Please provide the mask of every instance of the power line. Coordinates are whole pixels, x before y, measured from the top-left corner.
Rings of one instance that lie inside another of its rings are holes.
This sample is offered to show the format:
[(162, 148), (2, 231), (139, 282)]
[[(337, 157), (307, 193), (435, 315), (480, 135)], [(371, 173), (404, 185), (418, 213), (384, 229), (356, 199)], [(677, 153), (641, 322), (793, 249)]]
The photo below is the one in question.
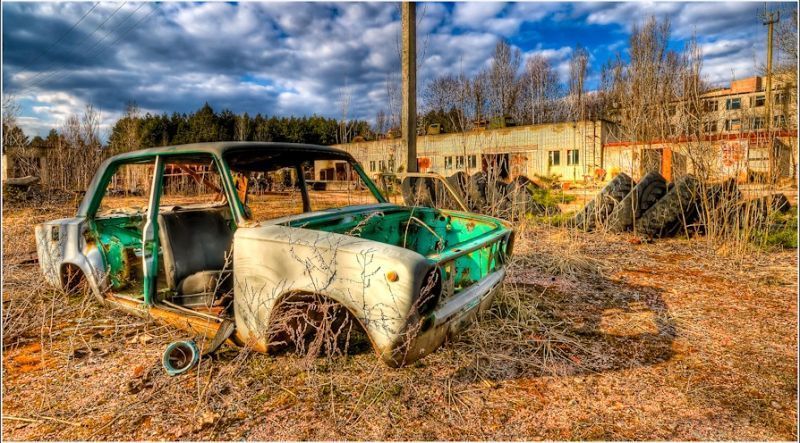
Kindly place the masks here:
[[(128, 28), (116, 39), (108, 46), (99, 48), (100, 49), (88, 57), (94, 59), (105, 51), (112, 47), (126, 36), (141, 23), (155, 13), (157, 9), (154, 7), (151, 11)], [(139, 7), (123, 20), (123, 22), (129, 18), (145, 5), (143, 2)], [(89, 50), (93, 49), (112, 32), (110, 30), (103, 38), (94, 45)], [(61, 78), (64, 79), (74, 74), (73, 72), (68, 72)], [(37, 85), (31, 85), (22, 92), (26, 92)], [(54, 72), (51, 76), (59, 72), (63, 71), (63, 68), (61, 70)], [(37, 83), (40, 84), (47, 79), (41, 79), (43, 80)]]
[(99, 5), (99, 2), (97, 2), (88, 10), (83, 14), (77, 22), (72, 25), (72, 27), (63, 34), (53, 43), (44, 51), (23, 67), (19, 71), (24, 71), (31, 66), (43, 56), (46, 54), (65, 38), (68, 35)]
[[(103, 26), (128, 2), (124, 2), (115, 10), (102, 22), (85, 38), (75, 46), (75, 50), (82, 45), (87, 41)], [(44, 69), (38, 73), (28, 80), (28, 86), (18, 93), (18, 95), (28, 90), (32, 87), (42, 82), (34, 82), (35, 79), (51, 70), (49, 69)], [(73, 56), (76, 52), (73, 50), (71, 53)], [(61, 70), (57, 70), (52, 73), (58, 72)], [(46, 77), (50, 77), (49, 73)], [(55, 63), (51, 63), (52, 66)]]

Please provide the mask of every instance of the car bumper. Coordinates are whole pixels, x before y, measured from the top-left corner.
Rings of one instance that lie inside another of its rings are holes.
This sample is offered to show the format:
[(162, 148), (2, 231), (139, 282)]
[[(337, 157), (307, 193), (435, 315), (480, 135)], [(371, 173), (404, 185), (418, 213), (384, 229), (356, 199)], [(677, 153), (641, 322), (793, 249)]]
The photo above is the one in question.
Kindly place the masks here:
[(472, 323), (479, 312), (488, 309), (491, 305), (495, 296), (500, 289), (505, 275), (505, 269), (502, 268), (488, 275), (470, 287), (462, 291), (419, 322), (418, 326), (410, 330), (406, 338), (390, 353), (383, 356), (386, 363), (395, 367), (410, 364), (430, 353), (443, 344), (446, 339), (452, 338), (460, 333)]

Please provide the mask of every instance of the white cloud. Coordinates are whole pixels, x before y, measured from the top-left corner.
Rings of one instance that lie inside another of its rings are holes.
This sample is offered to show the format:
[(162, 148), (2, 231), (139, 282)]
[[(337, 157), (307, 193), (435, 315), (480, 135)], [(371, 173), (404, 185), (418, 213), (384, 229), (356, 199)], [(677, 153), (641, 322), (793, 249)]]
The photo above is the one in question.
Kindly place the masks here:
[[(57, 69), (62, 72), (27, 92), (26, 118), (56, 123), (67, 115), (80, 112), (89, 101), (104, 110), (104, 118), (123, 109), (129, 99), (154, 112), (193, 112), (207, 100), (217, 110), (227, 107), (236, 112), (279, 114), (320, 114), (337, 117), (338, 92), (346, 83), (352, 94), (351, 115), (371, 119), (377, 109), (387, 108), (386, 78), (396, 78), (399, 66), (399, 11), (396, 4), (378, 3), (171, 3), (147, 4), (125, 23), (123, 19), (140, 5), (126, 4), (109, 23), (110, 38), (98, 45), (105, 52), (93, 57), (79, 41), (120, 6), (102, 2), (62, 46), (22, 72), (33, 54), (41, 53), (92, 6), (88, 3), (17, 3), (4, 5), (4, 87), (27, 86), (35, 75)], [(526, 48), (525, 58), (537, 53), (549, 59), (563, 81), (568, 77), (571, 36), (555, 35), (553, 39), (542, 30), (561, 20), (616, 33), (607, 51), (624, 50), (631, 25), (653, 15), (672, 19), (674, 36), (683, 40), (696, 31), (706, 58), (703, 71), (710, 80), (730, 79), (732, 68), (738, 78), (755, 73), (756, 57), (764, 47), (763, 29), (756, 16), (761, 4), (632, 2), (622, 3), (489, 3), (472, 2), (447, 5), (440, 3), (418, 3), (419, 90), (433, 77), (445, 74), (472, 74), (489, 65), (498, 39), (504, 37)], [(156, 12), (126, 36), (120, 33), (155, 8)], [(529, 49), (533, 38), (542, 40), (534, 49)], [(35, 21), (37, 28), (19, 25)], [(530, 34), (519, 34), (523, 24)], [(116, 37), (125, 37), (111, 48)], [(583, 42), (593, 51), (591, 40)]]
[(456, 3), (453, 16), (453, 22), (458, 25), (473, 28), (482, 27), (486, 20), (496, 17), (506, 6), (504, 3), (496, 2), (465, 2), (463, 3)]

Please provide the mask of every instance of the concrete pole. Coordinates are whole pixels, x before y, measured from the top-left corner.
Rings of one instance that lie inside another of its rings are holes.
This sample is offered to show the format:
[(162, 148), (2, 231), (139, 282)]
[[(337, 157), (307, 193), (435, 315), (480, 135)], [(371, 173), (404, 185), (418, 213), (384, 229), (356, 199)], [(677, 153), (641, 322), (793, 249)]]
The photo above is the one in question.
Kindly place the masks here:
[(407, 172), (418, 172), (416, 141), (416, 37), (416, 18), (414, 2), (403, 2), (401, 6), (402, 36), (402, 99), (401, 122), (402, 141), (405, 147), (407, 158)]
[(766, 103), (765, 102), (767, 112), (765, 126), (768, 139), (768, 176), (771, 181), (774, 177), (775, 163), (774, 143), (772, 131), (772, 108), (773, 104), (772, 79), (772, 70), (773, 36), (774, 25), (779, 19), (774, 12), (770, 12), (767, 19), (763, 24), (768, 26), (767, 53)]

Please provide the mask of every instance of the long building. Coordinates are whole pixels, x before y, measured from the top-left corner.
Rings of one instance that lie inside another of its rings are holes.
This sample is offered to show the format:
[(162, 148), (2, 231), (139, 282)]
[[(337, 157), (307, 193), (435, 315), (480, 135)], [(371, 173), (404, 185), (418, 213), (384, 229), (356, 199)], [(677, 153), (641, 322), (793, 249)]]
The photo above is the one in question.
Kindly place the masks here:
[[(562, 181), (584, 181), (591, 177), (603, 177), (608, 180), (621, 170), (637, 177), (654, 170), (671, 179), (706, 168), (705, 172), (717, 177), (733, 176), (743, 181), (768, 172), (770, 156), (778, 177), (792, 177), (797, 165), (797, 95), (795, 86), (779, 78), (774, 82), (772, 116), (769, 132), (767, 127), (765, 82), (763, 77), (753, 77), (732, 82), (729, 88), (714, 89), (703, 95), (703, 135), (699, 138), (679, 135), (679, 130), (663, 140), (654, 140), (647, 143), (629, 141), (620, 136), (619, 124), (606, 120), (546, 124), (495, 129), (480, 129), (462, 133), (427, 135), (417, 137), (418, 166), (421, 172), (435, 172), (446, 176), (461, 170), (470, 174), (480, 170), (495, 171), (501, 176), (540, 176), (559, 175)], [(400, 138), (335, 145), (349, 152), (372, 174), (383, 172), (403, 172), (406, 161)], [(315, 180), (341, 180), (334, 165), (316, 165)], [(676, 123), (680, 120), (679, 109), (669, 109)], [(768, 154), (770, 145), (774, 150), (773, 155)]]
[[(602, 147), (606, 142), (608, 121), (582, 121), (578, 122), (548, 124), (495, 129), (475, 130), (463, 133), (427, 135), (417, 137), (417, 158), (420, 172), (432, 172), (449, 175), (457, 171), (464, 171), (471, 174), (480, 170), (495, 170), (501, 176), (530, 175), (557, 175), (566, 180), (578, 181), (590, 176), (601, 165), (603, 156)], [(400, 139), (386, 139), (375, 141), (335, 145), (349, 152), (362, 164), (369, 174), (384, 172), (403, 172), (406, 164), (406, 156)], [(316, 170), (317, 179), (324, 180), (329, 177), (330, 166), (321, 165)]]

